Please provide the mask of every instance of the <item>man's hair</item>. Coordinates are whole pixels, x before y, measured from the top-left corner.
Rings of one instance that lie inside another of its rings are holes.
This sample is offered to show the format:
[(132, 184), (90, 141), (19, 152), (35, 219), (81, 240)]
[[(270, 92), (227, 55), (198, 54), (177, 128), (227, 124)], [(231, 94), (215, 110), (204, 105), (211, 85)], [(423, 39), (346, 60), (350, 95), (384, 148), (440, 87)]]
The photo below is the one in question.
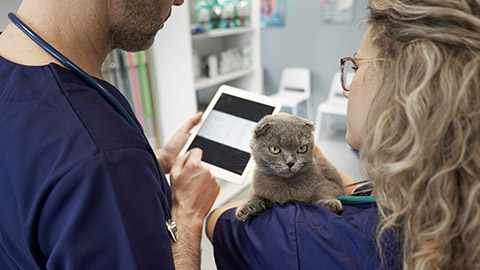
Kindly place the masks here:
[(379, 206), (380, 220), (377, 233), (380, 250), (385, 253), (384, 238), (393, 230), (399, 243), (399, 257), (404, 269), (480, 269), (480, 0), (371, 0), (369, 6), (370, 14), (366, 21), (371, 25), (372, 40), (378, 54), (372, 57), (390, 59), (374, 62), (380, 81), (367, 121), (368, 134), (362, 144), (361, 157), (374, 181), (374, 192)]

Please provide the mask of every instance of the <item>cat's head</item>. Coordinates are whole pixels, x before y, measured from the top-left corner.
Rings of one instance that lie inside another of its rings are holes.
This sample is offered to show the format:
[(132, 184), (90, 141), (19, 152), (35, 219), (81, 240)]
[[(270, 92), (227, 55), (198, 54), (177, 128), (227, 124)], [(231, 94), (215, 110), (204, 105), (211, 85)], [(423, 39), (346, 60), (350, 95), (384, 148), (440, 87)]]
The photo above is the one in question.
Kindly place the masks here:
[(250, 143), (251, 152), (259, 170), (265, 173), (274, 174), (280, 177), (285, 178), (291, 177), (303, 168), (312, 164), (313, 154), (314, 148), (313, 123), (305, 119), (296, 116), (288, 115), (286, 116), (267, 116), (260, 120), (254, 129)]

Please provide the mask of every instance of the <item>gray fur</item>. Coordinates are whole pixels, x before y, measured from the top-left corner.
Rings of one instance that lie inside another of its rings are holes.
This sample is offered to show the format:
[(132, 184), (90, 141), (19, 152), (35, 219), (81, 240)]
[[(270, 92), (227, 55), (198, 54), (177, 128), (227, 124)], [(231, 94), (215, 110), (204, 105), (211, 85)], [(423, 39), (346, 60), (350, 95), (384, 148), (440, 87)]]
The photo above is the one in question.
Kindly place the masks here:
[[(297, 116), (266, 116), (258, 123), (253, 132), (250, 147), (256, 164), (254, 172), (253, 189), (253, 194), (248, 201), (237, 209), (236, 214), (237, 219), (244, 222), (264, 210), (272, 207), (273, 203), (277, 202), (282, 205), (291, 200), (322, 205), (334, 213), (341, 213), (343, 209), (341, 204), (336, 197), (344, 194), (344, 188), (340, 177), (335, 168), (325, 159), (314, 155), (313, 123)], [(280, 150), (279, 154), (273, 154), (268, 148), (272, 146), (277, 146)], [(305, 153), (299, 153), (298, 150), (304, 145), (308, 146)], [(289, 162), (292, 167), (288, 166)]]

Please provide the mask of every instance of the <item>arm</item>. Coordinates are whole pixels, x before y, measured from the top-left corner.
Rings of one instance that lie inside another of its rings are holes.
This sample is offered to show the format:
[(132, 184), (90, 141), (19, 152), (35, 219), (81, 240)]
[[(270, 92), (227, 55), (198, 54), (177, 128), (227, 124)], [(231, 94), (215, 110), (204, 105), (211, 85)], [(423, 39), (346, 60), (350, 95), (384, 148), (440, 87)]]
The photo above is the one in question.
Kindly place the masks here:
[(247, 201), (245, 200), (238, 200), (240, 201), (235, 201), (220, 207), (212, 211), (208, 217), (207, 216), (206, 229), (206, 233), (209, 240), (213, 243), (213, 235), (214, 229), (219, 217), (220, 217), (222, 213), (229, 209), (238, 207), (245, 203)]
[(173, 136), (163, 148), (155, 150), (155, 154), (160, 165), (160, 166), (165, 174), (168, 174), (170, 171), (175, 158), (176, 158), (183, 147), (187, 141), (190, 135), (190, 130), (200, 122), (202, 115), (201, 111), (193, 117), (188, 120)]
[(209, 167), (201, 162), (202, 153), (200, 149), (192, 149), (183, 156), (179, 157), (174, 161), (170, 174), (172, 193), (172, 210), (173, 220), (176, 222), (178, 229), (177, 237), (178, 241), (172, 244), (175, 266), (178, 269), (199, 269), (200, 265), (200, 247), (203, 222), (205, 217), (212, 206), (219, 192), (220, 187), (213, 176), (210, 172)]

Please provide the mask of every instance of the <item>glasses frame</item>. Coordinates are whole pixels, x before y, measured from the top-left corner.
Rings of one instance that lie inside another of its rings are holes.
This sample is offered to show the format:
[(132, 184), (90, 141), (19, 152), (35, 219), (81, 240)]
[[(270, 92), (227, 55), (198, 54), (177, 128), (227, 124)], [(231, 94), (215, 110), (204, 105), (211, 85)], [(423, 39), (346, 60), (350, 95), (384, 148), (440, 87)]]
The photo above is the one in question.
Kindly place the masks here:
[(382, 60), (386, 60), (388, 59), (380, 58), (373, 58), (365, 57), (367, 58), (348, 57), (344, 57), (340, 59), (340, 75), (341, 85), (344, 91), (351, 91), (346, 87), (345, 83), (346, 85), (344, 74), (344, 68), (345, 64), (347, 61), (351, 61), (353, 64), (355, 72), (357, 71), (359, 67), (359, 63), (356, 61), (371, 61)]

